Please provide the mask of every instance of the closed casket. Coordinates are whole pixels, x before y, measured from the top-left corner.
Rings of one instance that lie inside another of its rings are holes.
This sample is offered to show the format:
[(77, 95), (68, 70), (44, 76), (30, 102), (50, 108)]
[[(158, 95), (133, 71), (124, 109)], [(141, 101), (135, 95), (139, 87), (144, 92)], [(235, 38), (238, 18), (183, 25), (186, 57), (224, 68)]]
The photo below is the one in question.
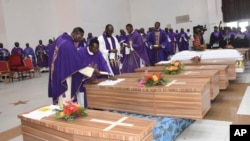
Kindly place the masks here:
[[(185, 60), (181, 61), (183, 62), (185, 66), (192, 65), (200, 65), (198, 66), (205, 65), (228, 65), (228, 79), (231, 80), (235, 80), (236, 78), (236, 68), (235, 66), (237, 61), (232, 59), (217, 59), (211, 60), (213, 59), (208, 59), (206, 60), (202, 60), (198, 63), (194, 62), (190, 60)], [(158, 63), (155, 65), (164, 65), (164, 63)]]
[(57, 119), (52, 115), (48, 117), (43, 118), (40, 120), (25, 117), (21, 114), (18, 116), (21, 120), (21, 124), (23, 136), (24, 141), (152, 141), (153, 139), (152, 134), (152, 130), (155, 126), (156, 122), (152, 120), (138, 118), (125, 115), (111, 113), (109, 112), (93, 110), (88, 110), (88, 116), (84, 117), (77, 117), (74, 121), (69, 123), (62, 119)]
[[(184, 72), (185, 71), (196, 70), (194, 71), (201, 70), (219, 70), (219, 88), (221, 89), (225, 89), (227, 88), (229, 84), (228, 75), (228, 65), (199, 65), (201, 66), (197, 65), (187, 65), (183, 67)], [(145, 67), (139, 68), (134, 71), (139, 72), (145, 72), (147, 70), (149, 72), (162, 72), (165, 67), (166, 66), (151, 66), (149, 67)]]
[[(164, 77), (171, 79), (180, 78), (185, 78), (189, 79), (198, 78), (206, 78), (210, 79), (210, 99), (213, 100), (214, 100), (219, 93), (219, 84), (218, 71), (216, 70), (205, 70), (207, 71), (201, 70), (194, 70), (192, 71), (183, 71), (176, 75), (168, 75), (164, 74)], [(144, 73), (123, 73), (125, 74), (118, 75), (115, 77), (124, 78), (138, 78), (138, 76), (144, 77)]]
[(85, 85), (87, 96), (88, 103), (88, 107), (92, 108), (114, 110), (148, 115), (177, 117), (184, 118), (199, 119), (203, 118), (210, 108), (210, 88), (209, 79), (182, 79), (180, 78), (170, 79), (171, 82), (166, 85), (147, 87), (139, 87), (138, 83), (139, 75), (138, 78), (124, 78), (123, 81), (119, 82), (114, 85), (106, 85), (106, 81), (112, 81), (107, 79), (102, 85), (98, 84), (89, 84)]

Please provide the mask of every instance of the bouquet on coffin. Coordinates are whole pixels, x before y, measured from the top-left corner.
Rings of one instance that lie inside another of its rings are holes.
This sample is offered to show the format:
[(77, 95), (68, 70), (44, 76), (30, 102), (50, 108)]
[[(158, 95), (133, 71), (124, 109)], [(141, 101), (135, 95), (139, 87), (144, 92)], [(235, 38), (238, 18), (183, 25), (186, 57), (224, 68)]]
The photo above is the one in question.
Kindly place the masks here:
[(195, 56), (190, 59), (195, 63), (197, 63), (201, 61), (201, 57), (199, 56)]
[(143, 77), (139, 80), (138, 86), (143, 87), (145, 86), (148, 87), (159, 85), (164, 85), (168, 83), (169, 81), (169, 80), (165, 78), (160, 74), (155, 73), (151, 74), (148, 74), (147, 70), (146, 70)]
[(182, 62), (178, 61), (174, 61), (170, 62), (164, 69), (163, 72), (166, 74), (170, 75), (174, 75), (178, 74), (183, 70), (184, 64)]
[(58, 119), (64, 119), (68, 122), (72, 122), (75, 118), (83, 116), (87, 116), (87, 112), (85, 108), (80, 106), (80, 105), (71, 101), (66, 101), (64, 105), (63, 105), (60, 110), (56, 109), (56, 112), (55, 117)]

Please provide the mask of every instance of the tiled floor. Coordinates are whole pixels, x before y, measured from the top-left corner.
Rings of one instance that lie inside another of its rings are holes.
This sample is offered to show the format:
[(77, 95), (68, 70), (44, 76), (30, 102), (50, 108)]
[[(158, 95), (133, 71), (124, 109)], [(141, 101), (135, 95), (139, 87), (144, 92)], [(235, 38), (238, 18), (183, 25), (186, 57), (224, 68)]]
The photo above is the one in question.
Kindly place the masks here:
[[(189, 127), (178, 137), (177, 141), (212, 141), (224, 141), (228, 140), (228, 132), (229, 124), (234, 121), (237, 116), (237, 122), (246, 123), (250, 124), (250, 119), (248, 116), (244, 117), (238, 117), (237, 112), (239, 107), (244, 107), (250, 109), (249, 102), (244, 102), (244, 99), (241, 106), (240, 105), (241, 101), (246, 90), (246, 99), (248, 101), (249, 101), (250, 94), (250, 88), (246, 89), (249, 85), (250, 79), (250, 68), (247, 68), (244, 74), (237, 75), (237, 80), (231, 82), (228, 89), (221, 92), (216, 99), (212, 102), (212, 106), (210, 110), (206, 116), (204, 120), (200, 120), (195, 122)], [(10, 140), (11, 141), (22, 141), (22, 136), (20, 136), (20, 121), (17, 117), (18, 114), (46, 105), (51, 105), (51, 99), (47, 97), (48, 73), (43, 73), (42, 77), (38, 77), (21, 81), (17, 81), (9, 83), (0, 82), (0, 124), (0, 141)], [(242, 109), (245, 112), (239, 112), (242, 114), (248, 113), (250, 111)], [(216, 138), (211, 139), (211, 134)], [(238, 83), (246, 83), (244, 84), (236, 84)]]

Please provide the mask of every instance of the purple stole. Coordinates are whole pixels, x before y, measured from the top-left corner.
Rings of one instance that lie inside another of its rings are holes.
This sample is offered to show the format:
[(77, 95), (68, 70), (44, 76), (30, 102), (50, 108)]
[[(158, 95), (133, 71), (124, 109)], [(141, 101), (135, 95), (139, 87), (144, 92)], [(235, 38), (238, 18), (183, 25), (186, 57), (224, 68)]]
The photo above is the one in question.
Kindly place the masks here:
[[(106, 34), (103, 34), (104, 42), (105, 40), (105, 45), (107, 50), (111, 50), (111, 48), (110, 43), (109, 43), (107, 38), (108, 38)], [(116, 46), (114, 38), (111, 36), (110, 35), (112, 46), (115, 50), (116, 48)]]
[[(109, 60), (110, 65), (113, 73), (114, 73), (114, 75), (120, 74), (119, 66), (119, 62), (118, 59), (116, 60)], [(108, 38), (106, 34), (103, 34), (103, 37), (105, 44), (107, 50), (111, 50), (111, 47), (109, 42), (107, 38)], [(111, 36), (110, 36), (113, 49), (116, 49), (115, 39)]]

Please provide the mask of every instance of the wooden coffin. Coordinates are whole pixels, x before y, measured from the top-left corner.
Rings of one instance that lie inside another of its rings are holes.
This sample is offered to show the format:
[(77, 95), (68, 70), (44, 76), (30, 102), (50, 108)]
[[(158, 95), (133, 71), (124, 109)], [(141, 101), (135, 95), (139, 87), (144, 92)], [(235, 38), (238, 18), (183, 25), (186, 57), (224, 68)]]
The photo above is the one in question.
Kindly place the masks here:
[(249, 59), (249, 48), (236, 48), (236, 50), (238, 50), (241, 54), (242, 56), (243, 54), (243, 58), (244, 62), (248, 61)]
[(52, 115), (48, 117), (43, 118), (40, 120), (33, 119), (25, 117), (21, 114), (18, 116), (21, 120), (21, 124), (23, 136), (24, 141), (152, 141), (153, 139), (152, 134), (152, 130), (155, 126), (156, 122), (152, 120), (148, 120), (134, 117), (117, 114), (112, 113), (108, 112), (93, 110), (88, 110), (88, 117), (77, 117), (74, 121), (69, 123), (62, 119), (57, 119)]
[[(183, 71), (179, 74), (175, 75), (168, 75), (164, 74), (164, 77), (167, 78), (171, 79), (180, 78), (185, 78), (189, 79), (198, 78), (208, 78), (210, 81), (210, 99), (213, 100), (214, 100), (219, 93), (219, 75), (218, 70), (205, 70), (207, 71), (201, 70), (202, 71), (198, 70), (194, 71), (189, 70), (191, 71)], [(144, 73), (123, 73), (125, 74), (118, 75), (115, 77), (124, 78), (138, 78), (138, 76), (143, 77), (144, 75)], [(159, 73), (158, 71), (157, 73)]]
[[(193, 65), (200, 65), (198, 66), (205, 65), (228, 65), (228, 79), (231, 80), (235, 80), (236, 78), (236, 68), (235, 66), (237, 61), (233, 59), (209, 59), (205, 60), (201, 60), (201, 61), (197, 63), (190, 60), (185, 60), (181, 61), (186, 65), (184, 66)], [(155, 64), (158, 65), (165, 65), (161, 63), (162, 64)]]
[(86, 89), (88, 104), (89, 108), (106, 109), (113, 110), (122, 111), (141, 114), (147, 115), (162, 116), (166, 116), (184, 118), (200, 119), (203, 118), (210, 108), (210, 88), (209, 79), (184, 79), (178, 78), (174, 79), (170, 79), (171, 82), (166, 87), (165, 85), (148, 87), (142, 87), (138, 86), (138, 78), (126, 78), (122, 81), (114, 85), (110, 86), (101, 86), (97, 84), (91, 84), (85, 85)]
[[(228, 65), (199, 65), (201, 66), (197, 65), (187, 65), (183, 67), (184, 71), (197, 70), (219, 70), (219, 77), (218, 75), (219, 80), (218, 85), (219, 83), (219, 89), (225, 89), (227, 88), (229, 84), (228, 75)], [(138, 72), (145, 72), (147, 70), (149, 72), (162, 72), (165, 66), (148, 66), (150, 67), (145, 67), (139, 68), (134, 71)]]

